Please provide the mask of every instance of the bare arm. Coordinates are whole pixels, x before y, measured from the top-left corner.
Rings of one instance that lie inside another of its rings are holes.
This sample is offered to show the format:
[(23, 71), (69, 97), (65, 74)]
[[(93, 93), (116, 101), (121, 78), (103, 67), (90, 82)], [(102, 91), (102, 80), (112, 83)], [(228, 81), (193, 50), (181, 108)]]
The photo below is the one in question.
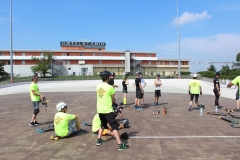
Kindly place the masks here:
[(226, 86), (229, 88), (231, 88), (232, 85), (235, 85), (231, 82)]
[(43, 95), (37, 94), (35, 90), (31, 90), (33, 94), (33, 95), (38, 96), (40, 96), (42, 99)]
[(129, 84), (128, 80), (126, 80), (125, 83), (127, 86)]

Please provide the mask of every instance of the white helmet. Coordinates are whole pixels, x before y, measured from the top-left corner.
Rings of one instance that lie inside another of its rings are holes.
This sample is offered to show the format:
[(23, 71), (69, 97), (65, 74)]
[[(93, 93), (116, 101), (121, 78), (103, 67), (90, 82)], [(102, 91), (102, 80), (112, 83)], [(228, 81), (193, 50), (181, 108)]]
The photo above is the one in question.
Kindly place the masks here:
[(61, 102), (56, 105), (56, 108), (58, 111), (62, 111), (60, 110), (66, 106), (66, 103), (65, 102)]
[(195, 73), (193, 74), (193, 78), (197, 78), (198, 75)]

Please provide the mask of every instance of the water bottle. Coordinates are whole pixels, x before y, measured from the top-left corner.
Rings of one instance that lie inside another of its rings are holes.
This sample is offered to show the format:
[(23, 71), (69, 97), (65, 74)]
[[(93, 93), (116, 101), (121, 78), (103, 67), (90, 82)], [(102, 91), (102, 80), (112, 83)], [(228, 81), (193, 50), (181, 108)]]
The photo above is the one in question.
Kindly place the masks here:
[(202, 111), (203, 113), (202, 106), (200, 109), (200, 116), (204, 115), (203, 114)]

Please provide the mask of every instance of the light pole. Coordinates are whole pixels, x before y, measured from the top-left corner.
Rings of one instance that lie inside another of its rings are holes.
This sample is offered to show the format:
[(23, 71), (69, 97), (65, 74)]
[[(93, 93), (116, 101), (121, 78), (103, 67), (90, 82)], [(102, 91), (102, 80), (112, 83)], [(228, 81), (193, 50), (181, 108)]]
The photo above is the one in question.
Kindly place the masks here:
[(179, 22), (178, 9), (178, 0), (177, 1), (177, 14), (178, 28), (178, 78), (180, 79), (181, 78), (180, 67), (181, 63), (180, 65), (180, 33)]
[(10, 78), (10, 83), (13, 83), (14, 82), (13, 77), (13, 60), (12, 45), (12, 0), (10, 0), (10, 63), (11, 67), (10, 68), (11, 72), (10, 70), (11, 78), (10, 76), (11, 80)]

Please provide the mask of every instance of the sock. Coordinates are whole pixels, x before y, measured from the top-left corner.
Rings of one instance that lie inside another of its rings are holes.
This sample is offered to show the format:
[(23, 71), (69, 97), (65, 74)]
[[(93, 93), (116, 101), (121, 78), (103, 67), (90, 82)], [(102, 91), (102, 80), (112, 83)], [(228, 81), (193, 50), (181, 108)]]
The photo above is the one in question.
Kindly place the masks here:
[(126, 98), (123, 98), (123, 103), (126, 104)]

